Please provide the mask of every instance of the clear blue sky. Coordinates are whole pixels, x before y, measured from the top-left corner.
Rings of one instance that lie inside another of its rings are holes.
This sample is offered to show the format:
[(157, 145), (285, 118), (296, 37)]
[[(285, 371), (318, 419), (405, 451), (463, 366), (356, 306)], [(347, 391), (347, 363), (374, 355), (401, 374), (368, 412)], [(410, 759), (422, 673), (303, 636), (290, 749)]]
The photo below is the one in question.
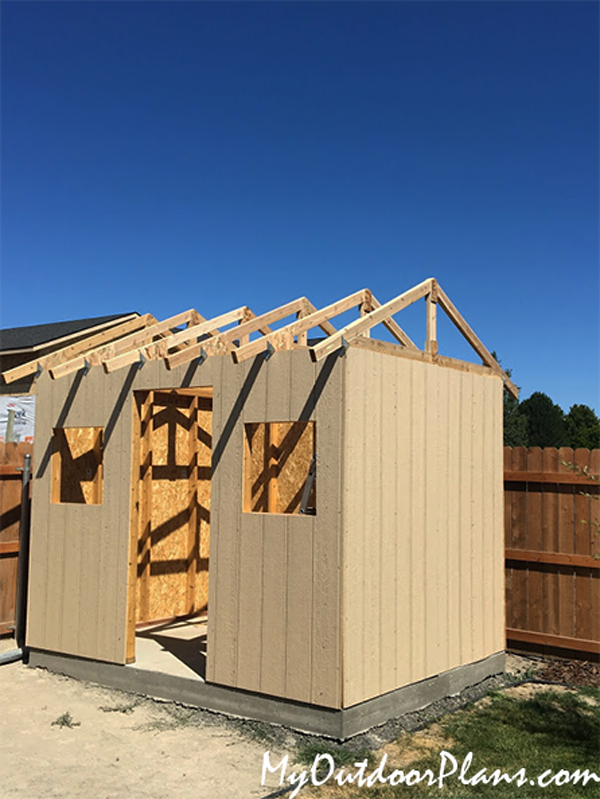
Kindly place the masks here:
[[(206, 317), (246, 304), (258, 313), (304, 294), (319, 307), (367, 285), (382, 302), (429, 276), (435, 276), (488, 347), (497, 351), (525, 396), (540, 389), (565, 408), (583, 402), (599, 409), (599, 106), (599, 8), (596, 2), (4, 2), (2, 6), (2, 213), (1, 326), (8, 327), (137, 310), (163, 318), (194, 306)], [(397, 317), (422, 345), (424, 302)], [(440, 352), (460, 356), (467, 352), (448, 325), (440, 325)]]

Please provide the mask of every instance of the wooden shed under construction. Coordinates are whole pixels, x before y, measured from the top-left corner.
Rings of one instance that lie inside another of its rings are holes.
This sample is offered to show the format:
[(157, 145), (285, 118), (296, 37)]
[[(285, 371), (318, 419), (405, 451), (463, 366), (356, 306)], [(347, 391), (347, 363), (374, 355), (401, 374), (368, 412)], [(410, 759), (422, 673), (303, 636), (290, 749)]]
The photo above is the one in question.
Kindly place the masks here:
[[(97, 343), (94, 336), (4, 373), (7, 382), (38, 374), (27, 638), (32, 663), (110, 684), (342, 737), (456, 691), (503, 669), (504, 634), (502, 389), (517, 390), (433, 278), (382, 305), (366, 289), (318, 311), (304, 297), (257, 317), (246, 307), (206, 320), (193, 310), (163, 321), (140, 315), (138, 330), (113, 328), (111, 340)], [(140, 629), (208, 614), (204, 678), (172, 680), (136, 666)], [(483, 361), (478, 366), (438, 354), (435, 313), (440, 305)], [(420, 351), (393, 316), (418, 299), (426, 301), (427, 341)], [(358, 317), (338, 331), (331, 320), (355, 307)], [(383, 323), (397, 343), (372, 339), (370, 330)], [(307, 337), (319, 327), (325, 335), (318, 342)]]

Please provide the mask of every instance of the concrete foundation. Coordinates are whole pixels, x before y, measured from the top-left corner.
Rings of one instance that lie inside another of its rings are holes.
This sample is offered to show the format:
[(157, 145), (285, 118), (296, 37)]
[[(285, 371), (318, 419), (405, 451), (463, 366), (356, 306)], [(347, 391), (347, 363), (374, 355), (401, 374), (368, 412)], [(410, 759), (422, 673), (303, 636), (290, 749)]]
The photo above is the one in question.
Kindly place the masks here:
[(287, 726), (300, 731), (344, 740), (406, 713), (418, 710), (442, 698), (457, 694), (489, 677), (505, 671), (505, 652), (499, 652), (483, 660), (462, 666), (345, 709), (339, 710), (318, 707), (206, 683), (201, 680), (137, 668), (88, 660), (36, 650), (30, 650), (29, 666), (41, 667), (76, 678), (146, 696), (174, 701), (212, 711)]

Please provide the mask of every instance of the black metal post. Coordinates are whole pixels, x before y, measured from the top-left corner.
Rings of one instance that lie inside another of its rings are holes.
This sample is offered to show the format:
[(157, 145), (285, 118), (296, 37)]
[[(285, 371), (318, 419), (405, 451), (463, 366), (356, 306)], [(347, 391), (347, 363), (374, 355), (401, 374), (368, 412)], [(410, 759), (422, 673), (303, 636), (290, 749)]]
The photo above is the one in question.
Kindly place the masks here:
[(19, 539), (19, 553), (15, 615), (15, 635), (18, 648), (24, 648), (25, 644), (27, 600), (29, 556), (30, 524), (29, 512), (30, 504), (31, 454), (25, 454), (22, 472), (22, 488), (21, 513)]

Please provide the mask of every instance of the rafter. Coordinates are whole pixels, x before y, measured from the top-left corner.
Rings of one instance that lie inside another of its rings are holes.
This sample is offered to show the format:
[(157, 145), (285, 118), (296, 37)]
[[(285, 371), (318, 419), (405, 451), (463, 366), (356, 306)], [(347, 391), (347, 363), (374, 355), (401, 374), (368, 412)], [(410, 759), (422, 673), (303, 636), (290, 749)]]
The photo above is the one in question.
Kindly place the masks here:
[[(336, 332), (336, 328), (328, 319), (316, 325), (329, 336)], [(304, 317), (318, 312), (318, 310), (310, 301), (306, 300), (306, 312), (301, 315)]]
[(438, 303), (459, 331), (487, 366), (503, 377), (504, 384), (513, 397), (518, 398), (519, 390), (510, 379), (492, 355), (483, 344), (439, 285), (438, 284), (437, 291)]
[[(400, 344), (410, 349), (418, 350), (417, 346), (408, 335), (392, 317), (383, 320), (382, 323), (386, 328), (396, 339)], [(371, 300), (372, 308), (375, 309), (381, 307), (381, 303), (371, 294)]]
[[(167, 365), (169, 369), (202, 356), (209, 357), (213, 355), (224, 355), (233, 350), (233, 342), (253, 332), (262, 331), (265, 327), (302, 309), (307, 298), (302, 297), (241, 324), (236, 328), (225, 332), (209, 340), (190, 346), (185, 350), (166, 357)], [(273, 331), (264, 337), (272, 335)]]
[[(110, 358), (104, 362), (104, 368), (106, 372), (113, 372), (130, 364), (147, 360), (154, 360), (166, 357), (169, 350), (183, 343), (194, 341), (202, 335), (219, 335), (219, 327), (238, 321), (243, 318), (247, 309), (242, 307), (235, 310), (208, 320), (203, 319), (200, 323), (192, 325), (185, 330), (174, 333), (167, 337), (117, 357)], [(186, 352), (189, 347), (180, 351)]]
[[(265, 337), (257, 340), (237, 349), (232, 352), (233, 359), (238, 363), (254, 356), (271, 346), (275, 350), (289, 349), (292, 345), (294, 337), (322, 324), (343, 312), (357, 306), (364, 301), (366, 288), (322, 309), (305, 316)], [(330, 335), (334, 335), (338, 332), (334, 330)]]
[(145, 314), (110, 327), (97, 334), (89, 336), (40, 358), (36, 358), (3, 373), (3, 377), (7, 383), (11, 383), (42, 370), (46, 370), (68, 361), (82, 353), (125, 335), (134, 331), (142, 329), (157, 321), (153, 315)]
[(161, 335), (182, 324), (188, 323), (193, 319), (198, 318), (199, 314), (195, 310), (191, 309), (160, 322), (156, 322), (139, 331), (125, 337), (96, 348), (89, 349), (77, 357), (54, 367), (50, 371), (53, 378), (58, 379), (88, 366), (98, 365), (105, 360), (113, 358), (121, 353), (136, 349), (144, 343), (152, 341), (155, 337)]
[(340, 348), (376, 325), (385, 322), (389, 317), (425, 296), (431, 289), (433, 279), (430, 278), (372, 311), (367, 315), (354, 321), (311, 349), (311, 353), (314, 360), (318, 361)]

